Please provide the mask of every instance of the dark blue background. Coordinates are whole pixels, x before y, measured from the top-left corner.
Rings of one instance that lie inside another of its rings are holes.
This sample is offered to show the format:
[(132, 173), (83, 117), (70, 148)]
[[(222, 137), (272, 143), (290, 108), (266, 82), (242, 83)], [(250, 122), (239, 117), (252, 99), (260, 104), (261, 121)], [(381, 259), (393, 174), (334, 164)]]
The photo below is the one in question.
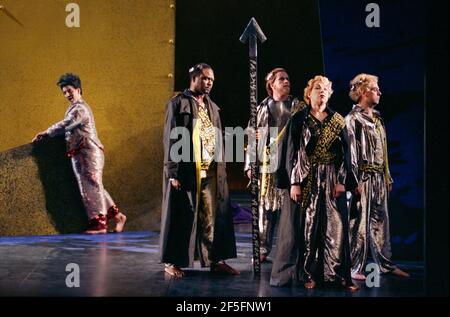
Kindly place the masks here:
[[(308, 80), (317, 74), (324, 74), (333, 81), (334, 93), (329, 105), (344, 116), (351, 110), (352, 102), (348, 96), (349, 82), (356, 74), (363, 72), (377, 75), (380, 79), (379, 84), (383, 94), (378, 108), (385, 120), (387, 129), (391, 172), (395, 182), (390, 201), (391, 230), (394, 260), (422, 260), (424, 246), (424, 133), (425, 27), (425, 9), (423, 1), (404, 1), (400, 0), (376, 1), (380, 8), (380, 28), (368, 28), (365, 23), (368, 13), (364, 10), (371, 1), (349, 0), (340, 1), (334, 0), (229, 0), (223, 1), (193, 0), (177, 2), (175, 64), (175, 90), (182, 90), (188, 85), (187, 70), (197, 62), (207, 62), (214, 68), (216, 80), (211, 97), (220, 105), (223, 126), (246, 126), (250, 115), (249, 104), (248, 46), (240, 43), (238, 39), (251, 17), (255, 17), (268, 39), (258, 47), (258, 79), (259, 101), (265, 97), (264, 76), (270, 70), (276, 67), (285, 67), (290, 75), (293, 95), (303, 98), (303, 90)], [(229, 188), (236, 191), (246, 191), (247, 180), (243, 176), (242, 163), (227, 164)]]
[[(423, 258), (424, 180), (424, 125), (425, 119), (424, 92), (425, 70), (425, 18), (423, 1), (343, 1), (319, 0), (325, 75), (333, 81), (334, 94), (330, 104), (343, 115), (351, 111), (352, 101), (348, 98), (349, 82), (357, 73), (376, 74), (379, 78), (379, 85), (383, 94), (378, 108), (385, 120), (388, 138), (390, 168), (394, 183), (390, 204), (391, 229), (394, 258), (401, 259), (414, 259), (418, 260)], [(365, 11), (366, 5), (372, 2), (378, 3), (380, 10), (380, 27), (367, 28), (365, 21), (369, 12)]]

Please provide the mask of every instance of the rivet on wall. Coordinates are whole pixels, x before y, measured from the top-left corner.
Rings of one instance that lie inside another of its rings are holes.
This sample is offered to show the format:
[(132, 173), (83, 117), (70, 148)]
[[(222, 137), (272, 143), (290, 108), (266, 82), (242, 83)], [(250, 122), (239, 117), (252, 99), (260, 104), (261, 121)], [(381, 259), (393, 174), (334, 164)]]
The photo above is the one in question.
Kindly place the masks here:
[[(174, 45), (175, 45), (175, 42), (173, 38), (170, 38), (168, 41), (169, 44)], [(173, 3), (172, 2), (169, 6), (170, 9), (175, 10), (175, 4)], [(172, 79), (174, 77), (172, 73), (168, 73), (167, 76), (168, 78)]]

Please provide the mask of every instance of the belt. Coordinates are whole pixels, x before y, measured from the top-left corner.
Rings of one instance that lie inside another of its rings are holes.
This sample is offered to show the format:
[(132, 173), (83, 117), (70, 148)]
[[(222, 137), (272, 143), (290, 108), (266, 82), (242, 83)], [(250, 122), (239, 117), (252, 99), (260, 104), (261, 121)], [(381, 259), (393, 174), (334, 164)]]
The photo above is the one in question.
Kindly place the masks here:
[(385, 169), (384, 165), (374, 164), (362, 164), (361, 166), (360, 164), (359, 170), (363, 172), (374, 173), (383, 173)]
[[(66, 157), (70, 158), (75, 156), (79, 154), (83, 148), (87, 147), (85, 146), (83, 142), (78, 148), (72, 149), (68, 151), (65, 153)], [(102, 148), (99, 149), (103, 151), (101, 152), (104, 152), (104, 149)]]
[(70, 158), (79, 154), (84, 147), (84, 144), (81, 144), (78, 148), (72, 149), (68, 151), (67, 151), (65, 155), (69, 158)]
[(314, 165), (315, 164), (333, 164), (336, 158), (335, 154), (331, 153), (326, 153), (320, 157), (314, 156), (314, 155), (310, 157), (310, 163)]

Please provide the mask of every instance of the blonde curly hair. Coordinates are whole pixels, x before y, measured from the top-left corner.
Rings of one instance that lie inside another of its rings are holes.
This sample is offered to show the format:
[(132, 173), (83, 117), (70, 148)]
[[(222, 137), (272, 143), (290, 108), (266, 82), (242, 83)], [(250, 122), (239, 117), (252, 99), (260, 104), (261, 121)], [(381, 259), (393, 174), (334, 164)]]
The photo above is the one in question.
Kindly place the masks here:
[(368, 90), (370, 84), (377, 84), (378, 82), (378, 76), (362, 73), (357, 75), (350, 81), (350, 86), (349, 97), (355, 102), (359, 102), (361, 96), (364, 92)]
[(307, 85), (304, 89), (304, 100), (306, 104), (310, 105), (310, 99), (308, 96), (311, 92), (315, 83), (319, 81), (328, 86), (330, 92), (329, 95), (330, 98), (333, 92), (332, 87), (332, 83), (327, 77), (319, 75), (316, 75), (315, 77), (309, 80)]

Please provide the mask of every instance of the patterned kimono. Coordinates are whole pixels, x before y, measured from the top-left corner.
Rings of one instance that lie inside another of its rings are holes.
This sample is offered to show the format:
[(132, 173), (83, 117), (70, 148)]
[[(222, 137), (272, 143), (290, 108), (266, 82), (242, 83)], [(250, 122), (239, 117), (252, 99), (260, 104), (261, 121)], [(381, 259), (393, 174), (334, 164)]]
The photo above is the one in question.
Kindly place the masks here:
[(379, 267), (381, 272), (386, 273), (392, 271), (396, 268), (391, 259), (391, 251), (389, 227), (388, 200), (388, 185), (394, 183), (390, 175), (388, 163), (386, 134), (383, 122), (378, 111), (374, 110), (372, 119), (361, 107), (355, 105), (352, 111), (345, 117), (349, 138), (349, 148), (351, 156), (351, 171), (362, 188), (361, 197), (354, 197), (352, 201), (352, 217), (350, 221), (351, 243), (352, 273), (362, 273), (363, 275), (369, 252)]
[(82, 99), (78, 102), (70, 105), (63, 120), (53, 125), (47, 129), (47, 133), (51, 137), (64, 134), (65, 136), (67, 151), (66, 155), (71, 158), (72, 166), (79, 188), (82, 199), (84, 205), (89, 219), (96, 219), (100, 215), (108, 216), (109, 219), (119, 212), (109, 193), (103, 188), (102, 177), (104, 162), (103, 146), (98, 138), (92, 111), (88, 105)]

